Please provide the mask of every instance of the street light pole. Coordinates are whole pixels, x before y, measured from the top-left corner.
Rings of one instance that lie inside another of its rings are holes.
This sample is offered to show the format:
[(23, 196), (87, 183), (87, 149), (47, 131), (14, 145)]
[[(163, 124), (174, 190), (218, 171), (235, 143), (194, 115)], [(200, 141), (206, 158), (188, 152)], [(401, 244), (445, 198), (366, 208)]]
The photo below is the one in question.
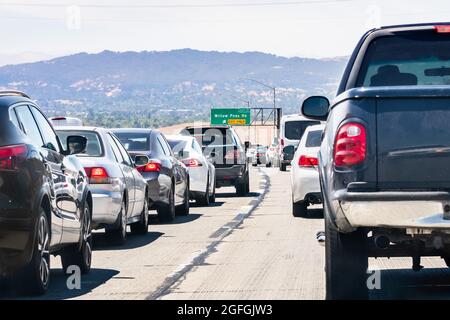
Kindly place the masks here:
[[(259, 84), (272, 90), (273, 92), (273, 113), (274, 119), (275, 120), (277, 116), (276, 103), (276, 88), (271, 86), (267, 84), (254, 79), (248, 78), (240, 78), (240, 80), (246, 80), (254, 82)], [(274, 135), (277, 141), (279, 138), (279, 133), (277, 129), (276, 131), (276, 125), (274, 120), (274, 126), (273, 127), (274, 131)]]

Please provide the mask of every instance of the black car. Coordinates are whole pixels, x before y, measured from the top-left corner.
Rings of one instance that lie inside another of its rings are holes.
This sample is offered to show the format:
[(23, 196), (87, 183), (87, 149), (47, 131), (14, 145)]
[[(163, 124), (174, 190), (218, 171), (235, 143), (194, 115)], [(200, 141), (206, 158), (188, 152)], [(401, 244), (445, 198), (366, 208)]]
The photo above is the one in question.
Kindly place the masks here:
[(148, 183), (149, 209), (157, 209), (158, 219), (162, 222), (172, 222), (176, 215), (189, 215), (189, 175), (186, 166), (176, 159), (164, 135), (159, 130), (145, 129), (115, 129), (114, 132), (132, 157), (134, 158), (139, 170)]
[(19, 92), (3, 91), (0, 95), (0, 276), (9, 280), (14, 279), (14, 285), (19, 285), (26, 293), (41, 294), (48, 289), (50, 277), (50, 254), (61, 255), (64, 271), (71, 265), (78, 265), (82, 273), (90, 271), (92, 250), (91, 223), (92, 199), (84, 169), (73, 154), (83, 152), (86, 147), (86, 139), (79, 136), (71, 136), (67, 138), (67, 144), (71, 151), (64, 150), (51, 125), (35, 103), (24, 94)]
[(312, 119), (327, 120), (318, 158), (320, 181), (323, 197), (326, 234), (326, 282), (327, 298), (368, 298), (368, 257), (411, 257), (413, 271), (419, 271), (423, 268), (420, 264), (421, 256), (439, 256), (450, 267), (450, 65), (450, 23), (444, 24), (425, 24), (385, 27), (372, 30), (363, 36), (350, 59), (338, 90), (338, 95), (331, 105), (325, 97), (311, 97), (303, 102), (302, 113)]
[(249, 173), (249, 163), (246, 154), (248, 143), (243, 145), (239, 137), (233, 128), (229, 126), (190, 126), (182, 130), (181, 134), (194, 136), (202, 147), (204, 155), (210, 158), (216, 169), (216, 188), (231, 186), (235, 186), (237, 195), (243, 196), (250, 192)]

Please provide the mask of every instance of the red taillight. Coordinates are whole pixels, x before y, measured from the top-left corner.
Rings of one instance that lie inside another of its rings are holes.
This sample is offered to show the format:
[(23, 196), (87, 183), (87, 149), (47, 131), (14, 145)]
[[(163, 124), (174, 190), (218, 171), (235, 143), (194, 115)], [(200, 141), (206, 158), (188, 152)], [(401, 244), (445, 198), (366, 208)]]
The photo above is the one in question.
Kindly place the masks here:
[(337, 132), (334, 148), (334, 162), (336, 166), (351, 166), (356, 165), (361, 163), (365, 160), (366, 156), (366, 129), (362, 124), (358, 123), (348, 123), (339, 128), (338, 133)]
[(450, 33), (450, 25), (439, 25), (434, 27), (436, 32), (439, 33)]
[(28, 152), (28, 149), (26, 145), (12, 145), (14, 146), (0, 147), (0, 170), (18, 170), (18, 164), (20, 160), (26, 157)]
[(239, 150), (231, 150), (233, 151), (228, 151), (225, 156), (225, 159), (236, 159), (240, 157), (240, 153), (241, 154)]
[(256, 156), (258, 157), (262, 157), (265, 155), (261, 153), (257, 153)]
[(109, 176), (105, 168), (101, 167), (87, 167), (85, 168), (84, 168), (86, 173), (89, 178), (89, 182), (92, 184), (109, 184), (110, 182)]
[(285, 139), (280, 139), (280, 144), (283, 149), (285, 143), (284, 140)]
[(314, 157), (304, 156), (306, 155), (301, 155), (299, 159), (298, 164), (301, 167), (313, 167), (318, 165), (318, 158)]
[(199, 160), (191, 158), (189, 159), (185, 159), (181, 161), (188, 167), (201, 167), (202, 165), (202, 164)]
[(140, 172), (160, 172), (161, 168), (161, 166), (159, 163), (155, 162), (150, 162), (143, 166), (139, 167), (136, 169)]

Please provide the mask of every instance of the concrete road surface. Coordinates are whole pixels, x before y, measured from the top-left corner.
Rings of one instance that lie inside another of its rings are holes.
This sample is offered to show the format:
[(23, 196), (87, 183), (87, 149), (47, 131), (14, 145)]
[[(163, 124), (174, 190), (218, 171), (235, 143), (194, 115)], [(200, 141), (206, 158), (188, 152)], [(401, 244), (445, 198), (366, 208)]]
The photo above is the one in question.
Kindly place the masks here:
[[(68, 290), (66, 286), (67, 276), (62, 273), (59, 258), (52, 259), (52, 282), (48, 294), (38, 299), (271, 299), (321, 299), (325, 298), (324, 283), (324, 247), (318, 244), (315, 237), (317, 231), (323, 230), (322, 210), (318, 207), (311, 209), (308, 218), (294, 218), (291, 213), (290, 173), (271, 168), (267, 169), (262, 167), (251, 171), (251, 194), (246, 197), (235, 197), (234, 188), (218, 189), (217, 203), (206, 208), (193, 206), (188, 217), (178, 217), (172, 224), (159, 224), (154, 216), (149, 226), (149, 234), (145, 236), (129, 236), (127, 243), (121, 247), (111, 246), (102, 232), (96, 232), (94, 239), (93, 269), (89, 275), (82, 277), (81, 289)], [(426, 268), (417, 274), (411, 270), (411, 259), (370, 259), (370, 269), (380, 270), (380, 290), (373, 290), (370, 294), (371, 299), (432, 298), (450, 298), (450, 272), (440, 258), (425, 258), (422, 263)], [(16, 295), (13, 291), (2, 292), (2, 298), (25, 298)]]

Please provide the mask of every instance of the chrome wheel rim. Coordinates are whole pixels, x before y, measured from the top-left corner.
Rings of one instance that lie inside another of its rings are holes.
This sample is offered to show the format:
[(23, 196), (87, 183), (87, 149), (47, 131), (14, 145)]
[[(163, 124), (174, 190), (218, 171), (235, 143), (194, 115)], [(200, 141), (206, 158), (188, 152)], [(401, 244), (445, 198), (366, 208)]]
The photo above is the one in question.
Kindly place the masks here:
[(39, 274), (41, 282), (44, 287), (48, 285), (50, 272), (49, 257), (49, 234), (48, 225), (45, 217), (41, 216), (39, 221), (38, 232), (38, 251), (40, 255)]
[(86, 266), (90, 266), (91, 265), (92, 253), (92, 247), (91, 243), (92, 235), (91, 224), (90, 213), (88, 209), (86, 207), (84, 214), (84, 216), (83, 221), (84, 219), (83, 228), (84, 228), (83, 233), (83, 239), (84, 243), (83, 248), (83, 253), (84, 259)]

